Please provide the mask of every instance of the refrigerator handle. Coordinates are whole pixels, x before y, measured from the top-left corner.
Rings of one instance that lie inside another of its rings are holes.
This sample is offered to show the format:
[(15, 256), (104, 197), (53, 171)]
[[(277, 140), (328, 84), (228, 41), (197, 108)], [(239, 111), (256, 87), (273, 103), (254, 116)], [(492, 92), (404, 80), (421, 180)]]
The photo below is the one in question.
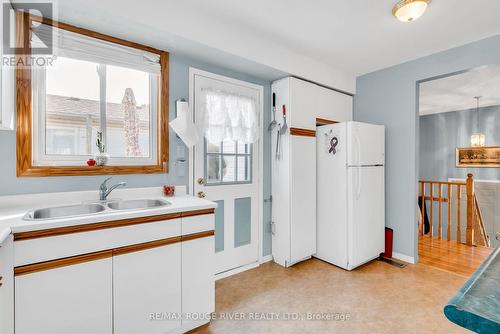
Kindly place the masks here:
[(355, 136), (355, 140), (357, 145), (357, 159), (358, 163), (357, 170), (358, 175), (357, 180), (357, 186), (356, 199), (359, 200), (361, 193), (362, 174), (361, 171), (361, 146), (360, 141), (358, 136)]
[(355, 136), (355, 140), (357, 145), (357, 165), (360, 166), (361, 166), (361, 145), (360, 140), (358, 136)]

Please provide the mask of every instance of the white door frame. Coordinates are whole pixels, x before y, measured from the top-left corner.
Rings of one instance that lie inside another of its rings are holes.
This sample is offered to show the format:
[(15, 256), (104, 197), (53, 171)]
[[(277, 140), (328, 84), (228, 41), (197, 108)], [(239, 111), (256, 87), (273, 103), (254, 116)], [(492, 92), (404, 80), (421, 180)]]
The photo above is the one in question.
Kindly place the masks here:
[[(194, 98), (194, 79), (195, 75), (203, 76), (212, 79), (219, 80), (249, 88), (255, 89), (259, 91), (259, 107), (258, 111), (259, 117), (259, 125), (261, 130), (259, 134), (258, 175), (258, 219), (258, 251), (257, 262), (222, 273), (217, 279), (229, 276), (255, 267), (262, 263), (270, 260), (269, 256), (263, 256), (263, 200), (264, 196), (263, 191), (263, 144), (264, 126), (263, 121), (264, 117), (264, 90), (263, 86), (232, 78), (190, 67), (189, 70), (189, 103), (190, 113), (195, 121)], [(194, 146), (189, 151), (189, 193), (194, 195)]]

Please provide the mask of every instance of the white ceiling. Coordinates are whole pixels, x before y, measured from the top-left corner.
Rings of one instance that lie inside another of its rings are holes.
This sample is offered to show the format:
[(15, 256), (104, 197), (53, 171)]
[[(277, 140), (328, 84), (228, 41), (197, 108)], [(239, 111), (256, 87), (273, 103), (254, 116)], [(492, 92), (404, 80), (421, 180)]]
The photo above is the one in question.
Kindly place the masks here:
[(500, 105), (500, 65), (492, 65), (486, 67), (447, 77), (422, 83), (420, 86), (419, 111), (420, 115), (424, 115), (470, 109), (476, 107), (476, 101), (473, 96), (481, 96), (480, 103), (480, 107)]
[(253, 0), (249, 1), (219, 0), (59, 0), (57, 17), (62, 21), (150, 43), (158, 47), (168, 47), (180, 51), (190, 43), (195, 43), (222, 51), (289, 73), (327, 84), (344, 86), (345, 90), (352, 90), (351, 76), (360, 75), (491, 36), (500, 34), (500, 0), (433, 0), (423, 17), (413, 23), (401, 23), (392, 16), (391, 10), (396, 0), (317, 0), (313, 1), (295, 0)]

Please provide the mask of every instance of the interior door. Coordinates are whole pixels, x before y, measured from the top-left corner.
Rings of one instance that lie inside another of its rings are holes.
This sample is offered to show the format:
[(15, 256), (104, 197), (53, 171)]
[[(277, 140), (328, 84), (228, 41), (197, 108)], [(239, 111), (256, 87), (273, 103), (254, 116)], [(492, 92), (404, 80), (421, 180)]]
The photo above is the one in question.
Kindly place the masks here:
[[(260, 198), (259, 193), (259, 143), (248, 144), (227, 140), (220, 143), (210, 143), (203, 137), (203, 129), (197, 124), (198, 129), (201, 133), (200, 140), (194, 147), (193, 186), (193, 193), (200, 197), (204, 197), (219, 204), (215, 214), (215, 262), (216, 274), (220, 273), (253, 263), (258, 262), (259, 236), (258, 224), (260, 220), (259, 215)], [(194, 121), (203, 119), (203, 99), (201, 93), (203, 89), (219, 90), (232, 94), (240, 94), (253, 97), (258, 102), (257, 107), (261, 115), (261, 101), (262, 87), (228, 78), (200, 71), (195, 73), (191, 78), (194, 97)]]
[(348, 188), (348, 228), (349, 250), (349, 266), (357, 266), (374, 258), (379, 256), (384, 250), (385, 205), (384, 182), (384, 167), (350, 167), (348, 170), (348, 181), (350, 186)]

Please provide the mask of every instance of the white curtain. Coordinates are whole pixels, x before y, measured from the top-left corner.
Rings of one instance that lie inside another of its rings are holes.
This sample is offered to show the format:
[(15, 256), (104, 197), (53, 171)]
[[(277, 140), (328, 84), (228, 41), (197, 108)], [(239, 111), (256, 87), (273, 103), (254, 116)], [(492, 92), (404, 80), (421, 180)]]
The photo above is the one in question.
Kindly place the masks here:
[(218, 90), (204, 89), (202, 91), (202, 111), (203, 119), (201, 123), (203, 127), (202, 131), (206, 139), (212, 143), (217, 144), (225, 140), (232, 140), (247, 144), (255, 143), (258, 139), (259, 133), (257, 103), (253, 97), (239, 95)]

